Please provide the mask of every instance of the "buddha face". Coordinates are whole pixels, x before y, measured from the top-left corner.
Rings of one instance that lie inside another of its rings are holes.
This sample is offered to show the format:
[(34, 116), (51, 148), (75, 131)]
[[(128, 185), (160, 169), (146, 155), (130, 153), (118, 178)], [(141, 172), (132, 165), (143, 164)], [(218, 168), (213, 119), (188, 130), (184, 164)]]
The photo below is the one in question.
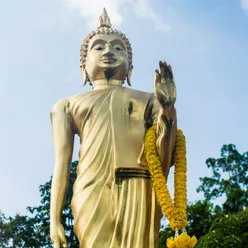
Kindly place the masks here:
[(127, 75), (128, 71), (128, 54), (126, 49), (125, 44), (121, 37), (117, 34), (97, 34), (90, 40), (87, 53), (85, 69), (89, 79), (94, 85), (94, 80), (99, 80), (104, 79), (109, 80), (113, 79), (120, 80), (124, 81)]

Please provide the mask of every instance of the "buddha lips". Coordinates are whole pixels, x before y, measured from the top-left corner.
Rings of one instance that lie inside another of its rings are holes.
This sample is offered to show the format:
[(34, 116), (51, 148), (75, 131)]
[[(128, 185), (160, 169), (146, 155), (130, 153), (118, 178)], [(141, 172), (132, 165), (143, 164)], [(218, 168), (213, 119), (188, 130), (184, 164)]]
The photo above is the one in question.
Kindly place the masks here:
[[(145, 155), (148, 166), (149, 171), (151, 175), (151, 181), (159, 203), (163, 212), (170, 223), (170, 227), (176, 232), (175, 238), (171, 237), (172, 238), (167, 239), (167, 248), (189, 248), (194, 247), (197, 241), (195, 237), (189, 237), (185, 231), (188, 223), (187, 218), (186, 210), (187, 206), (186, 185), (186, 144), (185, 137), (183, 133), (179, 128), (177, 131), (177, 137), (174, 156), (175, 171), (174, 176), (174, 204), (172, 201), (166, 182), (163, 172), (160, 160), (157, 153), (156, 140), (157, 140), (156, 129), (156, 125), (153, 125), (147, 132), (145, 139)], [(183, 230), (182, 234), (178, 236), (178, 230)]]

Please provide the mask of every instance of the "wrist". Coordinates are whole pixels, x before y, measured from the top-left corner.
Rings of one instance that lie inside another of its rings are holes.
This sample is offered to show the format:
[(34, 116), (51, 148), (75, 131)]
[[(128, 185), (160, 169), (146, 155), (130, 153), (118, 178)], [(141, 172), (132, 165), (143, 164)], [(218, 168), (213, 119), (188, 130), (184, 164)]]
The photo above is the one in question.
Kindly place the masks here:
[(166, 117), (167, 121), (171, 121), (174, 122), (176, 118), (176, 112), (174, 106), (174, 104), (173, 104), (168, 107), (163, 107), (162, 110), (162, 114)]
[(171, 106), (167, 108), (162, 108), (160, 114), (161, 112), (161, 116), (164, 123), (166, 127), (166, 129), (167, 135), (169, 135), (176, 121), (176, 111), (174, 107), (175, 106)]
[(61, 220), (62, 219), (58, 218), (54, 217), (56, 218), (50, 218), (50, 225), (51, 229), (59, 225), (60, 223), (61, 225)]

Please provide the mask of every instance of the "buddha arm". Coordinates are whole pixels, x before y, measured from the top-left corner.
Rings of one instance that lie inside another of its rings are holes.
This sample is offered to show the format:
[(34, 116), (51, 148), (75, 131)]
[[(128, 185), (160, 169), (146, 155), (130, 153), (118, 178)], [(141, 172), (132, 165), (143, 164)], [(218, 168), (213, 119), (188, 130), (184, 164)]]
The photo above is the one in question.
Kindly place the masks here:
[(153, 123), (157, 123), (157, 148), (160, 159), (163, 169), (165, 177), (166, 179), (168, 176), (170, 167), (171, 167), (173, 160), (172, 162), (172, 157), (175, 145), (177, 132), (177, 125), (176, 110), (174, 106), (172, 106), (168, 108), (162, 108), (160, 104), (157, 100), (155, 96), (153, 96), (153, 106), (152, 111), (153, 119)]
[(61, 216), (66, 195), (70, 172), (70, 166), (72, 157), (74, 141), (74, 135), (73, 124), (72, 119), (69, 112), (69, 102), (66, 100), (61, 100), (54, 105), (51, 111), (52, 133), (53, 137), (54, 153), (54, 161), (55, 161), (51, 192), (50, 214), (51, 230), (57, 226), (61, 221)]

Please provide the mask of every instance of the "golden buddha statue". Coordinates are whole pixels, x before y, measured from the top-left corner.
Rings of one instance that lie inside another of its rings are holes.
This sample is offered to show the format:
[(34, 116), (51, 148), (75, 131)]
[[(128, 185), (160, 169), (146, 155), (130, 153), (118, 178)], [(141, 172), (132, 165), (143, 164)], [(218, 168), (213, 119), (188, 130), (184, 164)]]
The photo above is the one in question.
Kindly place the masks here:
[(51, 110), (51, 115), (55, 162), (51, 193), (51, 208), (50, 227), (51, 239), (55, 248), (67, 246), (64, 229), (61, 223), (61, 215), (67, 187), (73, 150), (74, 136), (79, 134), (80, 142), (79, 161), (77, 171), (77, 178), (74, 185), (71, 207), (74, 217), (74, 230), (80, 244), (80, 248), (153, 248), (158, 246), (159, 231), (162, 214), (150, 181), (150, 176), (143, 153), (144, 137), (149, 127), (157, 123), (158, 135), (157, 148), (163, 167), (164, 174), (167, 179), (172, 160), (172, 155), (175, 143), (177, 126), (176, 121), (176, 112), (174, 105), (176, 98), (176, 90), (171, 66), (165, 62), (159, 61), (160, 70), (155, 70), (155, 94), (135, 90), (121, 86), (126, 82), (131, 85), (130, 80), (132, 69), (132, 52), (130, 43), (124, 34), (117, 30), (113, 29), (105, 8), (100, 18), (98, 28), (87, 36), (81, 46), (81, 68), (84, 78), (84, 85), (88, 82), (92, 85), (93, 91), (83, 93), (58, 101)]

